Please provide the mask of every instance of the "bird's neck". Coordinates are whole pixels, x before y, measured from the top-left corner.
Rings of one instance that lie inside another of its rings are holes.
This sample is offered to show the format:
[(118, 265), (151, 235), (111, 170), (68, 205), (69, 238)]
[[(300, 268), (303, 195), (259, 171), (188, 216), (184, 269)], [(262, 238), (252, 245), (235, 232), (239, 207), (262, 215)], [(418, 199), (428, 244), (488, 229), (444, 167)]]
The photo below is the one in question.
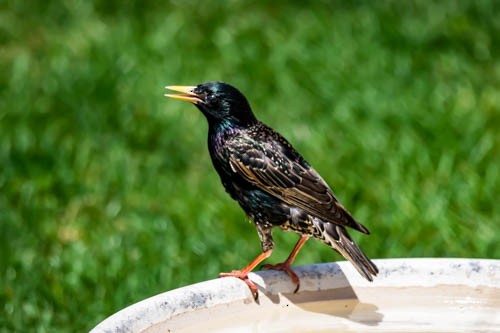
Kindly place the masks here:
[(222, 120), (215, 122), (209, 122), (209, 138), (215, 146), (221, 146), (228, 138), (233, 136), (236, 133), (240, 131), (245, 128), (245, 127), (231, 121), (227, 120)]
[(254, 124), (241, 124), (228, 120), (222, 120), (213, 123), (209, 122), (209, 129), (208, 134), (209, 148), (212, 155), (216, 155), (222, 151), (227, 141), (231, 139), (235, 136), (245, 131)]

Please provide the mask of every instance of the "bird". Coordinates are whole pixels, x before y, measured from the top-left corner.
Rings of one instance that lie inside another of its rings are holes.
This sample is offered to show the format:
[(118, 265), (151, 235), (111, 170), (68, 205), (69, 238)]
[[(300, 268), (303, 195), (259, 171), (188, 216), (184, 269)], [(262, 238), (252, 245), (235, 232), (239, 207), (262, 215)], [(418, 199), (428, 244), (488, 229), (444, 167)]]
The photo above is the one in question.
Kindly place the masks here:
[(330, 187), (324, 180), (283, 136), (256, 118), (246, 97), (236, 88), (224, 82), (213, 81), (191, 86), (170, 85), (164, 88), (176, 92), (165, 94), (166, 97), (189, 102), (195, 105), (208, 121), (208, 149), (213, 165), (219, 176), (223, 186), (233, 200), (237, 201), (250, 220), (254, 222), (261, 244), (262, 252), (244, 268), (225, 273), (220, 273), (219, 277), (235, 277), (245, 281), (256, 301), (258, 297), (258, 290), (254, 283), (249, 279), (248, 274), (263, 261), (271, 256), (274, 246), (272, 230), (276, 228), (297, 233), (300, 237), (287, 259), (283, 262), (275, 265), (268, 264), (261, 266), (266, 269), (281, 270), (288, 274), (296, 286), (294, 293), (300, 289), (300, 279), (291, 267), (298, 253), (309, 238), (314, 238), (334, 249), (350, 262), (365, 279), (371, 282), (378, 272), (378, 268), (361, 250), (349, 235), (347, 229), (353, 229), (364, 234), (370, 234), (367, 228), (357, 221), (353, 217), (338, 200)]

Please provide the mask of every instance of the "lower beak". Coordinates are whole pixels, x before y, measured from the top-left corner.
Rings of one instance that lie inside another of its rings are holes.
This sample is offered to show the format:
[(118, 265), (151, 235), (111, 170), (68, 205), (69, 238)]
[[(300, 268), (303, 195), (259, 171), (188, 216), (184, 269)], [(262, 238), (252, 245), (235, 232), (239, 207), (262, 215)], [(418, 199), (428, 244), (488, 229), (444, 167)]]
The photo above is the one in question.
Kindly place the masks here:
[(196, 86), (167, 86), (164, 88), (178, 92), (181, 92), (181, 94), (165, 94), (164, 96), (176, 99), (190, 102), (195, 104), (201, 102), (203, 102), (202, 96), (195, 93), (194, 92)]

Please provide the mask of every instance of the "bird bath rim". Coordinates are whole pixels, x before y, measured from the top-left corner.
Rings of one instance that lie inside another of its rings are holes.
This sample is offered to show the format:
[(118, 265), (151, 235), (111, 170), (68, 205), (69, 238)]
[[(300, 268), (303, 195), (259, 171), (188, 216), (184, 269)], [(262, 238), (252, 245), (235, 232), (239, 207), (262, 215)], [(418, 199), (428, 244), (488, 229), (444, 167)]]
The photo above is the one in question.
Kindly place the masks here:
[[(466, 326), (469, 322), (461, 310), (478, 311), (491, 317), (481, 317), (481, 328), (500, 327), (500, 260), (484, 259), (418, 258), (414, 259), (383, 259), (373, 260), (381, 271), (372, 283), (364, 280), (347, 261), (293, 267), (302, 282), (298, 294), (293, 294), (295, 286), (285, 273), (277, 271), (265, 271), (250, 273), (250, 279), (259, 287), (259, 301), (255, 302), (247, 285), (237, 278), (220, 278), (191, 285), (156, 295), (125, 308), (104, 320), (93, 329), (90, 333), (111, 332), (189, 332), (191, 324), (194, 330), (202, 328), (206, 331), (223, 331), (224, 327), (212, 326), (225, 323), (216, 316), (223, 311), (227, 322), (227, 315), (244, 320), (244, 313), (255, 314), (261, 312), (265, 315), (273, 314), (273, 318), (279, 318), (274, 325), (304, 314), (317, 316), (330, 326), (338, 323), (341, 331), (389, 331), (398, 310), (398, 302), (411, 298), (434, 304), (435, 300), (429, 298), (434, 296), (441, 307), (435, 309), (445, 315), (457, 313), (457, 318), (449, 318), (466, 329), (472, 328)], [(330, 317), (324, 317), (324, 313), (319, 314), (314, 304), (327, 304), (322, 302), (328, 302), (329, 311), (338, 306), (345, 307), (347, 312), (330, 313)], [(258, 324), (252, 319), (253, 328), (249, 330), (245, 325), (232, 328), (226, 331), (260, 332)], [(293, 311), (290, 318), (278, 312), (283, 310)], [(434, 309), (428, 309), (427, 316), (432, 319)], [(432, 292), (430, 297), (423, 297), (425, 292)], [(207, 324), (200, 326), (200, 320), (204, 319)], [(282, 331), (279, 326), (273, 326), (276, 331)], [(365, 320), (361, 317), (368, 314), (370, 318)], [(423, 303), (421, 309), (428, 308)]]

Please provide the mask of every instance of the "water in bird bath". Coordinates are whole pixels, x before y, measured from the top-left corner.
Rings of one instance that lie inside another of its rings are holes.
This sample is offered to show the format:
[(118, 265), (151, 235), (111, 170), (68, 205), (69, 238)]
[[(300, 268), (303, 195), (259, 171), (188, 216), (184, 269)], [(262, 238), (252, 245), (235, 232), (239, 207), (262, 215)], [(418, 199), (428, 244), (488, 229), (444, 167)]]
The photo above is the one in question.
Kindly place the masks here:
[[(500, 307), (500, 296), (499, 289), (483, 287), (473, 288), (462, 286), (450, 286), (442, 285), (433, 287), (359, 288), (352, 295), (352, 289), (311, 292), (295, 295), (283, 295), (267, 297), (261, 297), (261, 304), (252, 304), (236, 303), (196, 312), (170, 320), (168, 327), (173, 332), (239, 332), (243, 333), (270, 332), (336, 332), (385, 332), (389, 331), (406, 332), (460, 332), (487, 331), (495, 321), (500, 325), (499, 311)], [(160, 332), (154, 329), (146, 332)]]

